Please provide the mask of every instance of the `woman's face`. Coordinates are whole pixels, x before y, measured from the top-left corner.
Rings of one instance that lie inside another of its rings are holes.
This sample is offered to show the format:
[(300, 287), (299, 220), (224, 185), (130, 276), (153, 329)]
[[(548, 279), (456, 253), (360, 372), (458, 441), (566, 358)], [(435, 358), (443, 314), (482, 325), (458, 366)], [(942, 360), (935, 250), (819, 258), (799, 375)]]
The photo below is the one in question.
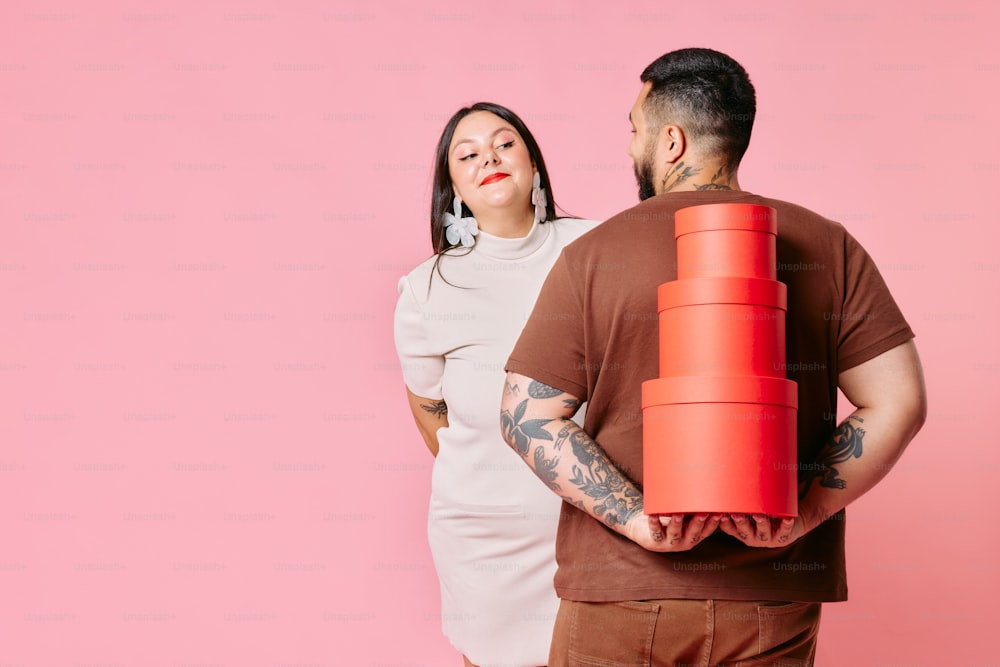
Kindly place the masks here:
[(509, 210), (513, 215), (522, 215), (533, 209), (530, 200), (535, 168), (522, 138), (512, 125), (489, 111), (477, 111), (466, 116), (457, 124), (449, 150), (448, 163), (453, 188), (469, 208), (474, 217), (485, 216), (491, 211)]

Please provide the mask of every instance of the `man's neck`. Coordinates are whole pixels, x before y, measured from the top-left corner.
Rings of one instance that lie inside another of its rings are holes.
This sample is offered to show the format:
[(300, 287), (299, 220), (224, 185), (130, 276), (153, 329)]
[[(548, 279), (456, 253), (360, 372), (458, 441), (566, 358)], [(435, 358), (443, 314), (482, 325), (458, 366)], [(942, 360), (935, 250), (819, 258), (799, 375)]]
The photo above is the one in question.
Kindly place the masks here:
[(721, 190), (740, 190), (736, 170), (731, 170), (723, 164), (705, 162), (701, 163), (692, 163), (682, 160), (672, 165), (659, 184), (659, 193), (686, 191)]

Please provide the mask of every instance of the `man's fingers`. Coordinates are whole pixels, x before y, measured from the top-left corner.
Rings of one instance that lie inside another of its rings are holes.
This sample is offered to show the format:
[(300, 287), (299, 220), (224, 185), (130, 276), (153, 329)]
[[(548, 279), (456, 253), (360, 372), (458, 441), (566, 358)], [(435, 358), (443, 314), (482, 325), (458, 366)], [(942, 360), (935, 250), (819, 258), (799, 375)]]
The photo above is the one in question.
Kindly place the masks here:
[[(665, 517), (669, 522), (666, 526), (666, 538), (669, 545), (675, 545), (680, 543), (683, 537), (684, 523), (684, 514), (675, 514)], [(663, 523), (662, 518), (660, 523)]]
[(708, 518), (702, 532), (701, 538), (704, 538), (710, 535), (719, 528), (723, 515), (719, 514), (711, 514)]
[(703, 534), (708, 516), (707, 514), (697, 514), (690, 518), (686, 531), (686, 539), (692, 544), (697, 543), (701, 538)]
[(792, 517), (787, 517), (782, 519), (775, 535), (775, 539), (778, 543), (783, 544), (788, 542), (791, 536), (792, 531), (796, 520)]
[(772, 530), (770, 518), (766, 515), (760, 514), (756, 514), (752, 516), (756, 527), (756, 539), (762, 543), (766, 543), (770, 541), (772, 534)]
[(659, 516), (654, 515), (648, 517), (648, 524), (650, 533), (653, 539), (658, 542), (662, 541), (664, 538), (661, 521)]
[[(645, 515), (647, 525), (641, 529), (636, 521), (636, 526), (640, 534), (634, 540), (657, 552), (674, 552), (692, 549), (722, 526), (725, 515), (714, 513), (688, 514), (663, 514)], [(732, 533), (731, 521), (725, 531)]]
[(748, 545), (754, 547), (774, 547), (783, 546), (789, 543), (795, 530), (796, 520), (793, 516), (780, 519), (774, 519), (766, 515), (756, 514), (750, 516), (739, 514), (722, 516), (719, 526), (723, 532), (736, 538)]
[(748, 520), (744, 515), (736, 514), (731, 515), (727, 514), (720, 517), (719, 528), (725, 533), (749, 545), (755, 538), (754, 530), (748, 529)]
[(750, 532), (754, 529), (749, 524), (746, 516), (742, 514), (733, 514), (732, 518), (735, 530), (735, 535), (741, 540), (745, 542), (750, 538)]

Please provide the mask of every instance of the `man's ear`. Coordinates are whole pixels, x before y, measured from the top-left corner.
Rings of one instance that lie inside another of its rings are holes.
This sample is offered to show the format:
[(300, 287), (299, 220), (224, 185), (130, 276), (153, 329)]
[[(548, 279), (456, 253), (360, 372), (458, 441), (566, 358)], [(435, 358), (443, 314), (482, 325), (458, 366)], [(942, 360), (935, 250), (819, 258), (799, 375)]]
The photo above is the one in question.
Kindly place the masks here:
[(660, 129), (657, 139), (658, 143), (658, 158), (664, 162), (671, 164), (678, 162), (686, 151), (686, 137), (683, 131), (679, 126), (667, 124)]

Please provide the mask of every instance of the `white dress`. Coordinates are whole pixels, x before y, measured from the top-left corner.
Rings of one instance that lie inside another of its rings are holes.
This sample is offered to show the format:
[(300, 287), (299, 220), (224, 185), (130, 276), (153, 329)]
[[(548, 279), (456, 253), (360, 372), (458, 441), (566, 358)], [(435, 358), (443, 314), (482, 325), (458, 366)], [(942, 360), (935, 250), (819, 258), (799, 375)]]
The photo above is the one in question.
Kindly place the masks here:
[(406, 387), (417, 396), (446, 400), (449, 426), (438, 431), (439, 452), (434, 462), (428, 525), (429, 543), (441, 586), (442, 629), (455, 648), (477, 665), (534, 666), (546, 664), (558, 600), (553, 588), (555, 538), (561, 501), (502, 439), (499, 428), (499, 410), (505, 377), (504, 366), (537, 297), (546, 276), (563, 247), (598, 224), (594, 221), (562, 219), (534, 226), (525, 238), (507, 239), (480, 232), (472, 251), (458, 250), (441, 258), (440, 267), (446, 283), (434, 268), (433, 256), (401, 279), (393, 329)]

